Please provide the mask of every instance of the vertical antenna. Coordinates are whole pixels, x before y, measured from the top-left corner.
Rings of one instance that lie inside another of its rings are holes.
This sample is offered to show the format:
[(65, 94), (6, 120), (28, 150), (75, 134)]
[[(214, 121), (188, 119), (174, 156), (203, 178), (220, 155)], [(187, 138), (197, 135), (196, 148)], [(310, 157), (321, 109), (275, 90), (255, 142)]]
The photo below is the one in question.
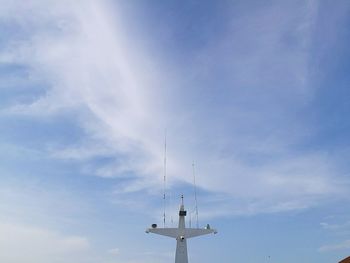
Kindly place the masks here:
[(164, 166), (163, 183), (163, 203), (164, 207), (163, 216), (163, 225), (165, 228), (166, 216), (166, 183), (166, 164), (167, 158), (166, 160), (167, 150), (167, 132), (165, 129), (165, 133), (164, 150)]
[(199, 228), (198, 216), (198, 212), (197, 197), (196, 183), (195, 176), (195, 167), (194, 160), (192, 164), (193, 170), (193, 177), (194, 189), (195, 205), (196, 221), (196, 227)]

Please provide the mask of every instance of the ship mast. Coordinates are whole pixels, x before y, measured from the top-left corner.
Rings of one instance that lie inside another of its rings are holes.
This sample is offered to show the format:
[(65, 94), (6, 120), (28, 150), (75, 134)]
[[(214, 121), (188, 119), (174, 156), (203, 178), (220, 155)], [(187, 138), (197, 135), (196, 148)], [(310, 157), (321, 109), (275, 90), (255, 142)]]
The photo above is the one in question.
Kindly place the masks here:
[(214, 229), (210, 228), (209, 223), (204, 229), (198, 228), (186, 228), (185, 221), (185, 217), (187, 213), (184, 206), (183, 194), (181, 197), (181, 203), (179, 211), (179, 222), (177, 228), (168, 228), (164, 227), (159, 229), (156, 224), (152, 224), (152, 227), (147, 229), (145, 233), (152, 233), (169, 237), (176, 239), (175, 263), (188, 263), (187, 243), (187, 239), (202, 235), (211, 234), (211, 233), (215, 234), (218, 232)]

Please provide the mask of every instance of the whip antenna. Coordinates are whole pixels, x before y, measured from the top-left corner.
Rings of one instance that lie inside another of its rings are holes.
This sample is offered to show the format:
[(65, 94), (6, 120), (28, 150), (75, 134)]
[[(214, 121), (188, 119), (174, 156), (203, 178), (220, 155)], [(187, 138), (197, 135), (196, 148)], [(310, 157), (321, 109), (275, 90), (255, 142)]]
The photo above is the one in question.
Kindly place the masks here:
[(165, 228), (166, 216), (166, 176), (167, 168), (166, 170), (167, 158), (166, 159), (167, 151), (167, 133), (165, 129), (165, 133), (164, 150), (164, 166), (163, 183), (163, 203), (164, 207), (163, 216), (163, 224)]
[(196, 222), (196, 227), (199, 228), (198, 212), (197, 197), (196, 183), (195, 174), (195, 167), (194, 160), (192, 164), (193, 170), (193, 177), (194, 189), (195, 205)]

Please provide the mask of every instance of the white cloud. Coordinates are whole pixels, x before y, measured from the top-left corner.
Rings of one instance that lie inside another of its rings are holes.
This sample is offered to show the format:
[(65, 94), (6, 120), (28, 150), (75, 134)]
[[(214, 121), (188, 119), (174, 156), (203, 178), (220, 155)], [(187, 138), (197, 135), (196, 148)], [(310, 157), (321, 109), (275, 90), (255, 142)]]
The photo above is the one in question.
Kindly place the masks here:
[(4, 223), (0, 222), (0, 262), (34, 262), (38, 263), (43, 262), (83, 262), (76, 259), (83, 258), (90, 247), (88, 239), (84, 237), (78, 236), (65, 235), (46, 229), (24, 225), (20, 225), (11, 223)]
[(345, 250), (350, 249), (350, 240), (346, 240), (336, 244), (328, 245), (321, 246), (318, 250), (321, 252), (327, 252), (332, 251)]
[(111, 248), (113, 249), (109, 249), (108, 252), (109, 253), (115, 255), (121, 254), (120, 253), (120, 249), (118, 248)]
[(330, 224), (326, 222), (321, 222), (320, 224), (323, 229), (335, 231), (343, 231), (349, 229), (350, 229), (350, 221), (348, 221), (342, 224)]
[[(168, 127), (169, 143), (168, 164), (169, 186), (174, 185), (177, 181), (191, 183), (191, 162), (195, 158), (198, 164), (198, 186), (223, 198), (223, 202), (228, 203), (217, 213), (231, 213), (236, 210), (243, 213), (272, 212), (301, 209), (315, 204), (324, 197), (344, 193), (346, 184), (340, 184), (338, 177), (334, 175), (336, 166), (331, 157), (321, 152), (305, 152), (292, 150), (313, 133), (296, 112), (301, 111), (314, 92), (308, 73), (308, 51), (311, 40), (310, 36), (317, 12), (317, 7), (314, 3), (299, 7), (282, 4), (267, 8), (250, 10), (238, 16), (224, 36), (219, 36), (193, 56), (193, 63), (186, 65), (171, 65), (151, 56), (151, 51), (143, 49), (141, 37), (128, 32), (128, 19), (118, 8), (118, 4), (106, 1), (56, 2), (36, 0), (24, 5), (18, 0), (6, 5), (6, 12), (1, 13), (3, 18), (16, 21), (29, 37), (25, 39), (12, 41), (1, 55), (2, 60), (24, 64), (29, 67), (36, 80), (41, 76), (48, 87), (44, 95), (31, 105), (16, 105), (7, 112), (49, 117), (62, 113), (74, 115), (92, 141), (84, 144), (49, 150), (52, 157), (86, 160), (106, 154), (124, 160), (96, 168), (88, 165), (84, 168), (102, 177), (117, 177), (127, 172), (133, 172), (137, 176), (121, 192), (137, 191), (161, 185), (164, 128)], [(225, 87), (226, 91), (206, 86), (206, 80)], [(219, 100), (212, 104), (207, 97)], [(233, 202), (235, 198), (241, 201), (240, 206)], [(223, 77), (227, 77), (227, 83), (221, 82)], [(163, 69), (163, 64), (168, 66), (167, 70)]]

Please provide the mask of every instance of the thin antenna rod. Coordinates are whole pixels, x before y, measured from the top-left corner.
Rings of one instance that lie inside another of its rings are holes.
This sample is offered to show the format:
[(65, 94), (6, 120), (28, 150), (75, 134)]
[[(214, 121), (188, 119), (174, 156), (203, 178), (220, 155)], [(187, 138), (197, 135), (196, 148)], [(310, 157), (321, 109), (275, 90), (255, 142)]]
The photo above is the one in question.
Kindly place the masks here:
[(167, 160), (166, 155), (167, 157), (167, 132), (165, 129), (165, 133), (164, 150), (164, 166), (163, 183), (163, 203), (164, 207), (163, 216), (163, 224), (165, 228), (166, 218), (166, 174), (167, 170), (166, 168)]
[(193, 175), (194, 189), (195, 205), (196, 221), (196, 225), (198, 229), (199, 227), (198, 212), (197, 197), (196, 183), (195, 174), (195, 167), (194, 160), (192, 164), (193, 170)]

